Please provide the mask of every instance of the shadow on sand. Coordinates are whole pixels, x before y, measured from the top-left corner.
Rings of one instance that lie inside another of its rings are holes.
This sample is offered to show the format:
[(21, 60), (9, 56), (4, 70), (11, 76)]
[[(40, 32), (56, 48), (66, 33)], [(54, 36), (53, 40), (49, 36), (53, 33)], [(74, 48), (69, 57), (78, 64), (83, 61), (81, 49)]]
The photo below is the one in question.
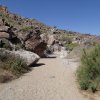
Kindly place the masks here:
[(34, 64), (29, 67), (39, 67), (45, 65), (44, 63), (36, 63), (38, 64)]
[[(38, 63), (30, 65), (30, 67), (40, 67), (46, 64), (43, 63)], [(52, 55), (54, 56), (51, 55), (47, 57), (43, 57), (40, 59), (49, 59), (56, 58), (56, 56)]]
[(57, 58), (57, 57), (53, 55), (48, 55), (50, 56), (42, 57), (42, 60), (44, 58), (48, 58), (46, 59), (51, 58)]
[[(43, 57), (48, 59), (51, 58), (56, 58), (56, 56), (52, 57)], [(43, 58), (42, 57), (42, 59), (43, 59)]]

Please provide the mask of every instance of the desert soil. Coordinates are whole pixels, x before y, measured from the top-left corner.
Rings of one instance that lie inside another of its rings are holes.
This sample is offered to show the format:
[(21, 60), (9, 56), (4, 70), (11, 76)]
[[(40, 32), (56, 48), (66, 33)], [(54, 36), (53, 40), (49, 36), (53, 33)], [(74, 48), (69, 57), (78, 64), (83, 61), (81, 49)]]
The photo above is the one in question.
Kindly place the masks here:
[(0, 84), (0, 100), (100, 100), (100, 98), (95, 97), (97, 98), (96, 99), (89, 97), (91, 96), (85, 95), (81, 92), (80, 91), (77, 85), (76, 79), (75, 76), (75, 72), (78, 65), (77, 66), (77, 62), (72, 61), (68, 60), (66, 60), (59, 58), (44, 58), (39, 61), (37, 66), (33, 67), (31, 71), (18, 79), (14, 80), (11, 82), (3, 84)]

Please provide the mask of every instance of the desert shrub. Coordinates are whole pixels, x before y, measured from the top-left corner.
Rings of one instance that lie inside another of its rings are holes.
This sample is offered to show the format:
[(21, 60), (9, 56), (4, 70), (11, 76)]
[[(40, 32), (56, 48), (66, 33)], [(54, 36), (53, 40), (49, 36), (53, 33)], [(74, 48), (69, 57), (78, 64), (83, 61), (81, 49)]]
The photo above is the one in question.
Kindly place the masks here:
[(19, 76), (28, 71), (29, 70), (29, 66), (28, 68), (24, 60), (22, 59), (18, 56), (16, 56), (6, 52), (3, 52), (1, 49), (0, 51), (0, 68), (2, 68), (2, 69), (10, 71), (11, 73), (17, 76)]
[(100, 85), (100, 45), (95, 45), (97, 46), (93, 47), (90, 49), (86, 51), (87, 50), (83, 50), (83, 54), (81, 59), (81, 63), (79, 67), (78, 68), (77, 73), (78, 81), (80, 85), (81, 89), (86, 90), (88, 89), (93, 91), (94, 93)]
[(33, 29), (33, 27), (29, 26), (22, 28), (20, 31), (26, 32)]
[(24, 60), (19, 57), (13, 57), (12, 56), (13, 60), (10, 60), (8, 63), (9, 66), (8, 67), (12, 73), (18, 76), (28, 71), (29, 69), (24, 61)]
[(69, 42), (65, 45), (66, 49), (67, 50), (72, 51), (74, 48), (78, 46), (78, 44), (76, 43), (72, 43), (70, 42), (69, 44)]

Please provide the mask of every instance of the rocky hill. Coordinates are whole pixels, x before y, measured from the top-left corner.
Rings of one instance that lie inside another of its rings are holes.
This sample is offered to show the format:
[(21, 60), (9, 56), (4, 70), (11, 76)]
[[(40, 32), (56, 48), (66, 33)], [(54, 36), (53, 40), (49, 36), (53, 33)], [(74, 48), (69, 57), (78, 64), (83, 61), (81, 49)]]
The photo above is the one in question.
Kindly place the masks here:
[[(7, 47), (15, 49), (19, 46), (19, 48), (24, 48), (26, 49), (34, 52), (41, 56), (43, 55), (43, 51), (47, 48), (46, 47), (47, 44), (43, 41), (42, 40), (40, 36), (40, 34), (44, 33), (49, 27), (46, 27), (47, 26), (43, 24), (33, 19), (30, 19), (19, 16), (16, 14), (10, 13), (7, 9), (7, 7), (1, 6), (0, 7), (0, 47)], [(44, 27), (44, 25), (45, 26), (45, 30)]]
[(59, 46), (66, 46), (64, 45), (71, 43), (69, 42), (76, 44), (88, 44), (95, 41), (100, 41), (100, 37), (94, 36), (95, 35), (85, 34), (81, 34), (77, 32), (75, 32), (64, 30), (56, 29), (58, 28), (48, 26), (34, 19), (26, 18), (10, 12), (8, 11), (7, 7), (1, 5), (0, 8), (0, 47), (2, 48), (17, 49), (22, 48), (36, 53), (40, 56), (42, 57), (44, 55), (43, 51), (47, 49), (47, 45), (51, 50), (51, 46), (53, 47), (52, 49), (59, 49)]

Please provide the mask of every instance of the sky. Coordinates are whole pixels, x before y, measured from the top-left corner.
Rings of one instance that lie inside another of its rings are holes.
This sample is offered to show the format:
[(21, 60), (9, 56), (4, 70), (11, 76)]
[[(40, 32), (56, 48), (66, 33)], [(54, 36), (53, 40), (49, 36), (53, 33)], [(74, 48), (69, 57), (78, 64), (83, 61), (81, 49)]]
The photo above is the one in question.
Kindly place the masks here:
[(0, 4), (8, 7), (10, 11), (16, 13), (25, 17), (32, 18), (36, 19), (48, 25), (52, 26), (56, 26), (56, 27), (61, 29), (75, 31), (75, 32), (88, 33), (100, 35), (100, 0), (0, 0)]

